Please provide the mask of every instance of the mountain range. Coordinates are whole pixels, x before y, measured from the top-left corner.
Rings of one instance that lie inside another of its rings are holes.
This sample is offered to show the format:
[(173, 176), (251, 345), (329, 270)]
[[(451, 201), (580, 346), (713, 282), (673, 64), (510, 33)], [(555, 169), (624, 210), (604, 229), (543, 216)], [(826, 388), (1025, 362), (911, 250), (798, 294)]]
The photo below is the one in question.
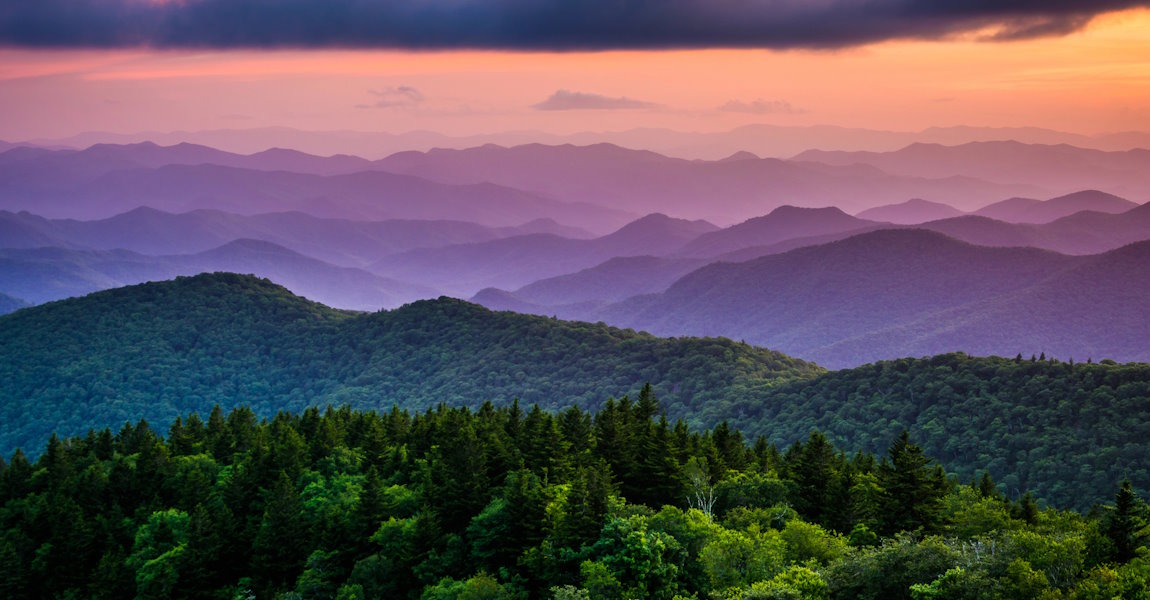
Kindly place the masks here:
[[(373, 169), (333, 175), (234, 166), (233, 155), (193, 146), (158, 149), (148, 143), (135, 146), (97, 146), (81, 151), (55, 151), (32, 148), (16, 148), (0, 154), (0, 209), (14, 211), (26, 210), (45, 217), (89, 219), (105, 218), (142, 206), (174, 213), (211, 208), (246, 215), (274, 212), (299, 211), (320, 217), (362, 220), (413, 219), (447, 219), (467, 221), (494, 227), (516, 226), (532, 220), (550, 218), (569, 226), (609, 232), (631, 219), (632, 214), (580, 201), (568, 203), (489, 183), (450, 185)], [(313, 158), (318, 161), (342, 160)]]
[(974, 214), (1012, 223), (1025, 223), (1044, 224), (1085, 211), (1109, 214), (1120, 214), (1135, 208), (1138, 204), (1117, 196), (1095, 190), (1085, 190), (1042, 201), (1029, 198), (1013, 198), (988, 205), (974, 212)]
[(863, 165), (872, 166), (892, 175), (935, 179), (957, 176), (970, 177), (989, 182), (1037, 186), (1059, 193), (1085, 189), (1100, 189), (1107, 192), (1144, 201), (1150, 198), (1150, 150), (1135, 149), (1118, 152), (1107, 152), (1065, 145), (1026, 144), (1016, 141), (987, 141), (953, 145), (915, 143), (892, 152), (854, 152), (810, 150), (793, 157), (795, 161), (808, 161), (838, 166)]
[(128, 144), (149, 141), (166, 145), (193, 143), (249, 154), (273, 148), (287, 148), (318, 155), (349, 153), (373, 159), (408, 150), (426, 151), (435, 148), (468, 148), (489, 144), (512, 146), (534, 143), (588, 145), (607, 143), (635, 149), (647, 149), (666, 155), (689, 159), (717, 160), (740, 151), (748, 151), (763, 157), (790, 157), (810, 149), (835, 149), (853, 151), (893, 151), (916, 142), (951, 145), (990, 140), (1013, 140), (1030, 144), (1069, 144), (1083, 148), (1111, 151), (1123, 151), (1135, 148), (1150, 148), (1150, 134), (1132, 131), (1095, 135), (1085, 135), (1033, 127), (933, 127), (918, 131), (893, 131), (820, 125), (810, 126), (786, 126), (762, 124), (748, 124), (727, 131), (705, 132), (687, 132), (656, 128), (636, 128), (623, 131), (582, 132), (569, 135), (559, 135), (536, 131), (509, 131), (467, 136), (453, 136), (430, 131), (413, 131), (402, 133), (347, 131), (308, 131), (284, 127), (131, 133), (90, 132), (64, 138), (31, 140), (33, 145), (80, 148), (102, 143)]
[(1047, 195), (1049, 190), (1041, 186), (990, 183), (966, 176), (951, 176), (935, 179), (895, 176), (866, 165), (832, 165), (747, 156), (734, 160), (692, 161), (606, 144), (587, 146), (549, 146), (534, 144), (507, 148), (491, 145), (461, 150), (439, 150), (397, 153), (375, 163), (385, 170), (458, 185), (486, 182), (533, 192), (567, 202), (586, 201), (638, 213), (664, 212), (678, 217), (730, 223), (760, 215), (780, 205), (825, 206), (834, 205), (847, 210), (859, 210), (905, 198), (920, 197), (971, 209), (1005, 197)]
[[(102, 289), (208, 271), (240, 271), (272, 278), (300, 294), (338, 308), (372, 311), (446, 293), (500, 309), (608, 322), (670, 335), (705, 334), (752, 340), (837, 367), (916, 352), (973, 351), (1012, 354), (1006, 344), (994, 344), (994, 332), (1011, 331), (1004, 299), (1072, 285), (1056, 278), (1107, 272), (1097, 261), (1124, 260), (1130, 273), (1143, 273), (1128, 256), (1150, 237), (1150, 209), (1098, 188), (1029, 197), (1006, 191), (1033, 190), (1044, 161), (1062, 172), (1062, 186), (1106, 176), (1131, 188), (1140, 184), (1145, 151), (1106, 152), (1061, 145), (979, 142), (956, 146), (916, 143), (892, 152), (805, 152), (794, 160), (765, 159), (744, 150), (717, 161), (687, 160), (607, 144), (550, 146), (538, 144), (400, 153), (374, 161), (347, 155), (320, 157), (281, 149), (245, 155), (189, 144), (96, 145), (81, 151), (19, 146), (0, 153), (0, 204), (17, 208), (34, 204), (37, 213), (0, 211), (0, 292), (33, 305)], [(1014, 315), (1029, 327), (1013, 340), (1019, 353), (1030, 347), (1064, 356), (1077, 353), (1140, 360), (1140, 349), (1119, 335), (1088, 330), (1083, 297), (1064, 293), (1048, 311), (1064, 316), (1064, 323), (1040, 322), (1035, 315)], [(1120, 320), (1132, 310), (1121, 293), (1105, 296)], [(843, 200), (838, 207), (793, 206), (779, 199), (792, 196), (815, 206), (824, 198)], [(681, 218), (684, 212), (713, 215), (720, 222), (751, 215), (723, 229), (702, 218)], [(1104, 285), (1137, 292), (1138, 282), (1115, 280)], [(877, 197), (917, 198), (876, 207)], [(876, 206), (853, 217), (842, 209)], [(667, 212), (636, 213), (647, 206), (665, 207)], [(125, 211), (92, 220), (93, 213)], [(962, 202), (940, 203), (939, 194)], [(50, 218), (54, 211), (76, 218)]]
[[(297, 210), (324, 217), (359, 219), (454, 219), (494, 226), (516, 225), (542, 217), (603, 234), (638, 216), (661, 211), (676, 217), (734, 223), (768, 212), (779, 205), (834, 206), (854, 212), (914, 197), (968, 211), (1008, 198), (1046, 197), (1092, 188), (1136, 198), (1150, 196), (1146, 151), (1105, 152), (1068, 146), (1045, 146), (1012, 142), (982, 142), (957, 146), (914, 144), (891, 153), (804, 152), (792, 160), (761, 158), (745, 151), (715, 161), (687, 160), (602, 143), (588, 146), (531, 144), (509, 147), (489, 145), (465, 149), (400, 152), (376, 161), (345, 155), (322, 157), (277, 148), (245, 156), (187, 143), (171, 146), (98, 144), (80, 151), (19, 147), (0, 153), (0, 209), (32, 211), (48, 217), (101, 218), (144, 205), (174, 213), (209, 208), (244, 214)], [(1040, 165), (1048, 166), (1053, 174), (1044, 177)]]
[(856, 216), (863, 219), (908, 225), (916, 225), (966, 215), (976, 215), (1010, 223), (1046, 224), (1085, 211), (1109, 214), (1118, 214), (1126, 212), (1138, 206), (1135, 202), (1098, 190), (1083, 190), (1045, 200), (1030, 198), (1011, 198), (992, 203), (969, 213), (965, 213), (948, 205), (917, 199), (895, 204), (877, 207), (860, 212)]
[(298, 212), (239, 215), (216, 210), (202, 209), (178, 214), (142, 207), (104, 219), (85, 221), (70, 219), (47, 219), (25, 212), (0, 211), (0, 248), (32, 248), (51, 246), (104, 250), (121, 249), (152, 255), (196, 253), (211, 249), (237, 239), (256, 239), (271, 242), (341, 266), (364, 267), (388, 255), (413, 249), (484, 241), (524, 234), (551, 234), (576, 239), (594, 237), (586, 231), (560, 225), (553, 220), (542, 218), (518, 226), (492, 228), (465, 221), (428, 220), (359, 221), (344, 219), (325, 219)]
[[(741, 262), (802, 248), (826, 244), (872, 231), (902, 229), (909, 226), (880, 223), (852, 217), (835, 208), (815, 209), (781, 207), (771, 213), (725, 229), (703, 234), (667, 255), (612, 260), (576, 273), (553, 277), (520, 287), (507, 286), (502, 289), (485, 289), (476, 294), (471, 300), (493, 308), (567, 317), (597, 319), (596, 309), (627, 296), (662, 292), (680, 277), (710, 262)], [(937, 232), (952, 238), (980, 246), (999, 247), (1034, 247), (1072, 255), (1098, 254), (1150, 238), (1150, 204), (1117, 215), (1085, 210), (1044, 225), (1007, 223), (980, 216), (967, 215), (930, 222), (908, 227)], [(1111, 197), (1097, 192), (1084, 192), (1065, 199), (1053, 199), (1056, 210), (1093, 206), (1093, 199)]]
[(547, 234), (540, 234), (510, 237), (492, 241), (413, 250), (387, 257), (371, 265), (370, 269), (375, 273), (402, 280), (417, 280), (451, 293), (466, 297), (485, 287), (517, 288), (539, 280), (575, 272), (597, 265), (612, 258), (669, 254), (701, 235), (715, 231), (717, 227), (705, 221), (690, 221), (652, 214), (631, 223), (608, 235), (588, 240), (575, 240)]

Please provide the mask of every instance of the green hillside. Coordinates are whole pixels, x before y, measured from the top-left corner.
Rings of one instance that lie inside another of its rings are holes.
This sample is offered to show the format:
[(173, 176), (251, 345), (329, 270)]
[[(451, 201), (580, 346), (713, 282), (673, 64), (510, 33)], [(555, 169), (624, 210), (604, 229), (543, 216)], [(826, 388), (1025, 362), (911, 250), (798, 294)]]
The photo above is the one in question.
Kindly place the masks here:
[(983, 469), (998, 474), (1006, 492), (1015, 498), (1028, 490), (1055, 505), (1083, 509), (1101, 498), (1095, 492), (1126, 476), (1142, 489), (1150, 489), (1150, 363), (1072, 363), (1026, 358), (978, 358), (956, 353), (921, 359), (900, 359), (825, 374), (815, 379), (778, 387), (770, 392), (768, 401), (749, 397), (735, 404), (708, 406), (702, 417), (707, 421), (728, 417), (750, 434), (765, 434), (774, 442), (786, 444), (806, 436), (812, 430), (820, 430), (839, 446), (878, 452), (903, 428), (965, 481)]
[(265, 280), (230, 274), (212, 274), (110, 290), (78, 299), (47, 304), (0, 318), (0, 437), (0, 452), (8, 456), (15, 447), (40, 447), (54, 429), (66, 436), (142, 418), (164, 425), (182, 413), (247, 405), (262, 416), (313, 405), (346, 404), (359, 408), (400, 406), (418, 410), (443, 402), (475, 407), (488, 400), (503, 405), (515, 398), (550, 409), (600, 402), (603, 394), (622, 396), (650, 381), (674, 417), (787, 380), (821, 373), (817, 366), (776, 353), (723, 339), (665, 339), (611, 327), (491, 311), (465, 302), (443, 298), (372, 314), (341, 312), (304, 300)]

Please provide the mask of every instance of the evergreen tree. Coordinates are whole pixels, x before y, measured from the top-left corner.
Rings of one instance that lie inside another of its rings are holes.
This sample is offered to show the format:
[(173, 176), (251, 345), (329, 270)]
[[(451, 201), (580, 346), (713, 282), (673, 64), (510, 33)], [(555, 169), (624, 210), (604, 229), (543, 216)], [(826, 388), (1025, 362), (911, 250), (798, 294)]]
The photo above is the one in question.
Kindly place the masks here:
[(805, 444), (796, 443), (787, 453), (788, 474), (796, 485), (794, 500), (794, 507), (799, 514), (812, 521), (826, 526), (830, 517), (837, 511), (839, 515), (845, 512), (833, 502), (834, 489), (841, 475), (842, 464), (833, 447), (821, 432), (812, 432)]
[(303, 509), (294, 485), (285, 472), (281, 472), (274, 486), (268, 490), (266, 508), (252, 547), (253, 576), (262, 583), (267, 593), (286, 589), (294, 583), (306, 555), (306, 534), (299, 516)]
[(925, 456), (921, 448), (910, 441), (908, 432), (904, 430), (889, 448), (887, 458), (879, 465), (877, 473), (886, 501), (884, 513), (885, 521), (884, 533), (889, 535), (899, 531), (911, 531), (920, 529), (928, 532), (938, 528), (941, 513), (941, 501), (945, 491), (945, 480), (940, 468), (930, 468), (931, 460)]
[(490, 497), (490, 483), (487, 475), (483, 452), (467, 410), (444, 410), (440, 417), (439, 443), (432, 446), (428, 454), (428, 479), (425, 483), (424, 502), (435, 509), (439, 521), (448, 531), (462, 531), (473, 516), (486, 505)]
[(1131, 482), (1127, 479), (1122, 481), (1119, 489), (1115, 496), (1115, 504), (1105, 526), (1105, 533), (1113, 545), (1112, 557), (1116, 562), (1123, 563), (1128, 562), (1137, 556), (1137, 549), (1145, 545), (1150, 537), (1147, 527), (1146, 514), (1147, 510), (1146, 505), (1133, 490)]

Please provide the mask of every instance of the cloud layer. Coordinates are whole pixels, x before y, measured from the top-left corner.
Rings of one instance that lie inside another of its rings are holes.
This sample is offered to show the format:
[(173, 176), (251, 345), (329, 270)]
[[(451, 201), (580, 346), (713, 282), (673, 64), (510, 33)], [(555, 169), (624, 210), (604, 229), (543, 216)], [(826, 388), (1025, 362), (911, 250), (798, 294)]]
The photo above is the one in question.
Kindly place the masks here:
[(409, 107), (422, 103), (426, 99), (422, 92), (415, 88), (410, 86), (400, 85), (402, 86), (389, 86), (379, 90), (369, 90), (369, 93), (378, 98), (374, 103), (365, 105), (359, 105), (360, 108), (376, 108)]
[(1150, 0), (433, 0), (6, 0), (0, 3), (0, 46), (31, 47), (102, 47), (243, 48), (294, 47), (445, 49), (582, 50), (679, 48), (836, 48), (892, 39), (936, 39), (975, 32), (992, 41), (1063, 35), (1081, 28), (1099, 13), (1150, 4)]
[(657, 104), (632, 99), (625, 97), (610, 97), (592, 93), (574, 92), (567, 90), (559, 90), (542, 102), (532, 105), (534, 109), (549, 111), (582, 110), (610, 110), (656, 108)]
[(788, 102), (779, 100), (765, 100), (760, 98), (749, 102), (737, 100), (730, 100), (719, 107), (718, 110), (722, 112), (728, 112), (758, 114), (796, 114), (805, 112), (801, 109), (796, 108)]

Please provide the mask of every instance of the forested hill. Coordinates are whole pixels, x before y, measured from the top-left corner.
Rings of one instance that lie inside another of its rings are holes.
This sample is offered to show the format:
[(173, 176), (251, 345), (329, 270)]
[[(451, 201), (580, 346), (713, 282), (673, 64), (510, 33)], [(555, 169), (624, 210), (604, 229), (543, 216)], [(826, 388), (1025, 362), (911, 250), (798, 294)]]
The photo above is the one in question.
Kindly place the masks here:
[(117, 289), (26, 309), (0, 318), (0, 454), (9, 455), (15, 447), (40, 448), (54, 429), (65, 436), (145, 418), (163, 427), (179, 414), (248, 405), (261, 417), (310, 405), (345, 404), (360, 408), (400, 406), (419, 410), (441, 402), (475, 407), (488, 400), (507, 405), (515, 398), (555, 410), (571, 405), (589, 407), (609, 395), (632, 394), (649, 381), (663, 400), (672, 419), (710, 404), (725, 404), (782, 380), (808, 377), (823, 371), (816, 366), (781, 354), (722, 339), (664, 338), (603, 326), (491, 311), (475, 305), (447, 298), (418, 302), (393, 311), (368, 314), (337, 311), (298, 297), (266, 280), (231, 274), (208, 274)]
[(1040, 357), (997, 358), (947, 354), (928, 358), (885, 361), (853, 369), (830, 372), (810, 380), (780, 386), (770, 391), (767, 400), (747, 397), (732, 405), (709, 405), (701, 417), (706, 423), (726, 419), (751, 434), (763, 434), (776, 443), (788, 444), (818, 429), (840, 447), (879, 452), (903, 428), (961, 478), (969, 478), (983, 468), (999, 475), (1007, 493), (1016, 497), (1028, 490), (1060, 507), (1084, 509), (1097, 500), (1106, 483), (1127, 477), (1144, 490), (1150, 486), (1150, 363), (1065, 363)]

